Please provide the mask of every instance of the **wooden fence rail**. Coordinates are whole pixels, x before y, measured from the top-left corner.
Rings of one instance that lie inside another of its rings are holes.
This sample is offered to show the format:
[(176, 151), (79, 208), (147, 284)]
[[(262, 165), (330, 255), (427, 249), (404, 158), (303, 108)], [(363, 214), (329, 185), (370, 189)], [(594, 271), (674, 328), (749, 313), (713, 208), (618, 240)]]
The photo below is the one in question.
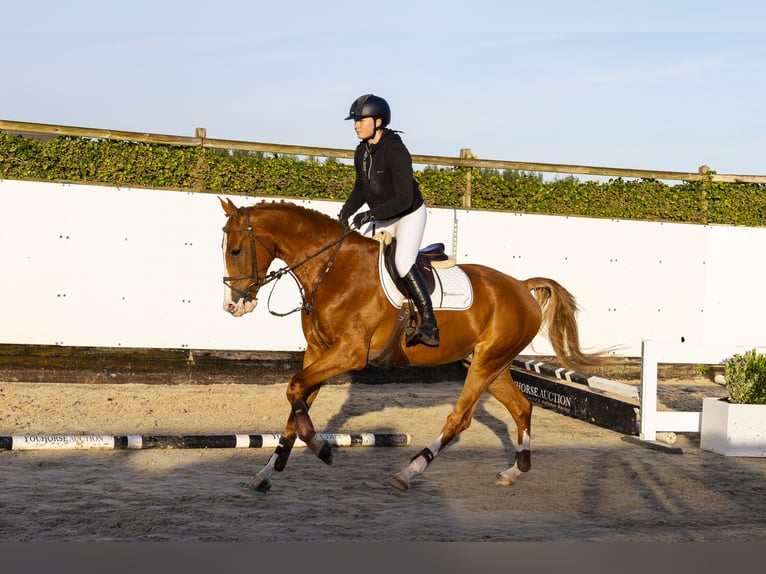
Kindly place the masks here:
[[(289, 155), (346, 159), (353, 159), (353, 150), (289, 145), (208, 138), (205, 128), (196, 128), (194, 137), (52, 125), (35, 123), (0, 120), (0, 131), (31, 135), (69, 136), (150, 143), (285, 154)], [(711, 173), (707, 166), (701, 166), (697, 172), (658, 171), (651, 170), (513, 161), (474, 158), (469, 149), (462, 149), (459, 157), (452, 157), (412, 154), (415, 165), (427, 165), (553, 173), (624, 177), (631, 178), (686, 181), (703, 181), (737, 183), (766, 183), (766, 175), (744, 175)], [(467, 175), (467, 201), (470, 207), (470, 169)]]

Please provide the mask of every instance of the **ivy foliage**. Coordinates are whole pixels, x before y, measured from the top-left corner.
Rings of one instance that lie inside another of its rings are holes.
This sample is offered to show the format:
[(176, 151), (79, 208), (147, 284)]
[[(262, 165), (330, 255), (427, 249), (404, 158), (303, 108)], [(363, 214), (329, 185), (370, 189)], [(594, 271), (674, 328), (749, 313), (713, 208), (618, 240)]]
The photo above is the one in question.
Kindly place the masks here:
[[(295, 198), (343, 200), (355, 182), (353, 166), (331, 158), (325, 160), (264, 153), (62, 136), (44, 140), (0, 132), (0, 178), (9, 179), (96, 183), (116, 186), (184, 190), (214, 193), (278, 196)], [(462, 207), (470, 170), (470, 208), (556, 215), (728, 225), (763, 226), (766, 219), (766, 185), (706, 182), (683, 182), (672, 186), (658, 180), (627, 180), (619, 178), (602, 181), (581, 181), (571, 176), (546, 181), (538, 173), (429, 166), (414, 172), (427, 205), (434, 207)]]

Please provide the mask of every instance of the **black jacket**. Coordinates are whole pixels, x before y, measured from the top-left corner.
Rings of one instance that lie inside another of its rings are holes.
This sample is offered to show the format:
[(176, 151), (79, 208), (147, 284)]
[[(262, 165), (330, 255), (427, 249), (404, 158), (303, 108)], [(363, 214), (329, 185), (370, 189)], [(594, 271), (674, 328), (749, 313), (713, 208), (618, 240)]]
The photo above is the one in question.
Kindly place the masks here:
[(411, 156), (398, 134), (386, 128), (378, 144), (371, 145), (365, 141), (360, 142), (355, 151), (354, 163), (356, 172), (355, 184), (341, 211), (341, 215), (346, 219), (360, 208), (364, 203), (368, 205), (375, 219), (381, 220), (404, 216), (419, 208), (424, 202), (417, 183), (413, 178), (412, 163)]

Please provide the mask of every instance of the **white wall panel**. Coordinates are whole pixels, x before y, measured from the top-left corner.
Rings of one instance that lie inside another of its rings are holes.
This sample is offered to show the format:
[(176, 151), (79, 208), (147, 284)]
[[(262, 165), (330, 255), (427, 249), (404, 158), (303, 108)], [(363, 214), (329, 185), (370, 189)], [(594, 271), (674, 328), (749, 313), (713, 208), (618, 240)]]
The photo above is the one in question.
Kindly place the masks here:
[[(7, 181), (0, 181), (0, 343), (217, 349), (302, 350), (305, 346), (298, 313), (282, 318), (268, 314), (270, 286), (263, 289), (255, 312), (237, 320), (223, 312), (221, 229), (226, 220), (216, 195), (181, 192)], [(766, 229), (623, 221), (431, 208), (424, 243), (443, 242), (459, 262), (488, 264), (521, 279), (539, 275), (556, 279), (574, 294), (582, 308), (579, 314), (583, 346), (594, 348), (621, 346), (619, 355), (638, 356), (642, 339), (699, 344), (765, 345), (766, 267), (759, 260), (766, 247)], [(287, 276), (277, 283), (269, 304), (274, 311), (285, 312), (301, 303), (294, 282)], [(296, 201), (335, 217), (341, 204), (327, 201)], [(527, 353), (551, 353), (548, 343), (539, 337)], [(236, 197), (236, 204), (254, 203), (260, 199)]]
[(705, 345), (723, 345), (762, 346), (766, 340), (766, 264), (763, 257), (766, 252), (766, 228), (755, 228), (715, 226), (710, 229), (705, 283), (698, 288), (704, 288), (705, 296), (704, 312), (706, 328), (703, 341)]

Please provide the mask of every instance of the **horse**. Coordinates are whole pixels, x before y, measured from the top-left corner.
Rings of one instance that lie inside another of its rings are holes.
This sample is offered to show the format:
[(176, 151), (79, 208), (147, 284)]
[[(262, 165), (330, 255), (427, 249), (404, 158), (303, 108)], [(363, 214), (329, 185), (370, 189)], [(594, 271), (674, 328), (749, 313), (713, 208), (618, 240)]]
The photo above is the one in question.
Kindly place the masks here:
[[(253, 311), (260, 288), (289, 272), (297, 281), (302, 299), (301, 325), (307, 344), (301, 370), (294, 374), (287, 385), (286, 396), (291, 410), (278, 444), (265, 465), (245, 486), (262, 493), (270, 490), (274, 473), (284, 470), (297, 436), (323, 463), (332, 464), (332, 449), (327, 441), (318, 437), (308, 411), (324, 382), (347, 371), (362, 370), (389, 345), (399, 319), (398, 311), (386, 298), (377, 269), (380, 247), (378, 240), (366, 237), (323, 213), (282, 200), (238, 208), (232, 201), (219, 198), (227, 219), (223, 230), (224, 280), (224, 311), (237, 318)], [(435, 310), (442, 336), (439, 346), (405, 346), (403, 336), (393, 342), (397, 352), (409, 365), (426, 367), (462, 362), (468, 367), (462, 389), (438, 437), (412, 458), (408, 465), (389, 479), (389, 484), (399, 490), (408, 490), (414, 477), (421, 474), (447, 444), (469, 427), (480, 399), (486, 391), (507, 408), (517, 427), (517, 443), (512, 466), (496, 474), (495, 484), (509, 486), (531, 468), (531, 426), (532, 404), (512, 380), (510, 367), (513, 360), (539, 333), (546, 335), (562, 365), (574, 371), (603, 363), (604, 352), (587, 353), (581, 349), (576, 313), (578, 309), (575, 297), (553, 278), (537, 277), (520, 280), (485, 265), (460, 263), (473, 289), (473, 302), (467, 310)], [(284, 260), (288, 267), (266, 274), (274, 259)]]

